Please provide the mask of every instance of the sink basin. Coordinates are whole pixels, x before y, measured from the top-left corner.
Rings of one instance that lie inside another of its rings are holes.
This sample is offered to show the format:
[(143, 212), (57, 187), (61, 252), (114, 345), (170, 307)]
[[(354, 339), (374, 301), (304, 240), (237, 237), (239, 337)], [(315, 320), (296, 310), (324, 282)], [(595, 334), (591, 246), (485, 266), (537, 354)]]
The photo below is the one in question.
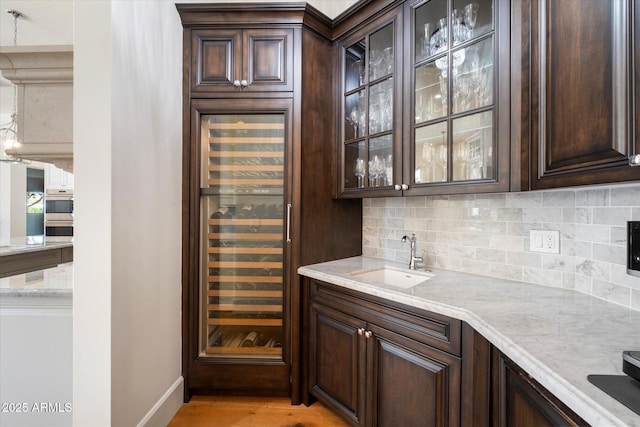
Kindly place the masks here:
[(352, 273), (352, 276), (371, 282), (392, 286), (404, 289), (408, 289), (429, 280), (434, 275), (426, 272), (412, 272), (405, 270), (387, 267), (377, 269), (357, 272)]

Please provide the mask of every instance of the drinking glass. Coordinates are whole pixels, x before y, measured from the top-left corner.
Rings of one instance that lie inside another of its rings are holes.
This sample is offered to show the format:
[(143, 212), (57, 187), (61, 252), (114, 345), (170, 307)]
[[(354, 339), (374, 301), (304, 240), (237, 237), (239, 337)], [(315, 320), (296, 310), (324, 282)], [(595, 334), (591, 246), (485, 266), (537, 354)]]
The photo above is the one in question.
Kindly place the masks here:
[(455, 164), (454, 171), (454, 180), (462, 180), (467, 179), (468, 174), (466, 168), (467, 163), (469, 159), (468, 145), (466, 141), (462, 141), (454, 145), (454, 150), (453, 155)]
[(476, 25), (477, 19), (477, 14), (479, 7), (479, 3), (470, 3), (465, 6), (463, 10), (464, 22), (465, 25), (472, 33)]
[(389, 74), (393, 72), (394, 59), (393, 56), (393, 47), (388, 47), (383, 50), (383, 54), (384, 64), (386, 67), (385, 72), (386, 70), (386, 74)]
[(348, 118), (347, 119), (349, 122), (354, 128), (354, 136), (357, 137), (358, 133), (358, 126), (360, 119), (360, 113), (357, 107), (353, 107)]
[(427, 143), (425, 142), (422, 147), (422, 158), (425, 164), (425, 175), (428, 177), (423, 181), (428, 182), (433, 182), (434, 178), (433, 174), (434, 170), (432, 166), (434, 162), (435, 156), (435, 148), (432, 143)]
[(386, 172), (386, 164), (385, 160), (378, 155), (374, 155), (373, 159), (369, 161), (369, 167), (370, 187), (378, 187), (382, 184), (381, 180), (384, 176)]
[[(438, 153), (436, 161), (441, 167), (443, 172), (443, 176), (441, 180), (443, 182), (447, 182), (447, 171), (448, 155), (448, 151), (447, 146), (444, 144), (438, 147)], [(444, 139), (444, 134), (443, 137)]]
[(365, 78), (364, 71), (364, 64), (362, 60), (357, 60), (352, 63), (352, 67), (356, 70), (358, 77), (359, 86), (362, 86), (364, 83), (364, 76)]
[(423, 50), (424, 54), (426, 57), (430, 56), (430, 55), (435, 52), (430, 52), (430, 42), (432, 34), (434, 31), (434, 25), (431, 23), (428, 23), (424, 24), (424, 35)]
[(446, 77), (441, 74), (441, 75), (438, 76), (439, 80), (440, 95), (442, 96), (440, 98), (442, 105), (443, 116), (448, 114), (447, 105), (448, 94), (447, 87), (447, 81)]
[(366, 167), (365, 160), (361, 158), (356, 158), (354, 165), (354, 175), (357, 177), (358, 181), (358, 187), (363, 189), (364, 185), (364, 179), (363, 179), (366, 174)]
[(452, 13), (452, 28), (453, 46), (457, 45), (465, 40), (463, 23), (464, 19), (463, 12), (459, 9), (454, 9)]

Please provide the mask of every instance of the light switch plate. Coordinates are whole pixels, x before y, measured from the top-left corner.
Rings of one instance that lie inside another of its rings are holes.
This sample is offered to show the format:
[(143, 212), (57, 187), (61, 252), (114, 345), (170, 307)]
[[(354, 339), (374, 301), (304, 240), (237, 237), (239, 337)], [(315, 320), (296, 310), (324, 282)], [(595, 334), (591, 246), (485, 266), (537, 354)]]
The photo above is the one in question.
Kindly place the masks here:
[(559, 242), (559, 231), (537, 230), (530, 230), (530, 251), (537, 252), (558, 254), (560, 253)]

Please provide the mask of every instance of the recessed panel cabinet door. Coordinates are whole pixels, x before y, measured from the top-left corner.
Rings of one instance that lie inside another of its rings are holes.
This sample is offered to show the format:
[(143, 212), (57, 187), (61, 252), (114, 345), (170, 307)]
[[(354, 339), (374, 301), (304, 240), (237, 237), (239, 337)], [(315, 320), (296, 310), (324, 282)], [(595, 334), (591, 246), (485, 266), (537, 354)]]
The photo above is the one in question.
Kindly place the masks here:
[(366, 425), (363, 417), (365, 404), (364, 399), (366, 342), (363, 335), (366, 326), (365, 322), (318, 304), (311, 303), (309, 350), (309, 382), (311, 390), (315, 395), (322, 398), (354, 423), (360, 425)]
[[(522, 39), (529, 44), (531, 55), (531, 94), (528, 125), (524, 114), (523, 139), (531, 138), (530, 176), (532, 189), (537, 189), (633, 180), (640, 179), (640, 167), (629, 166), (629, 157), (640, 152), (640, 145), (633, 129), (633, 72), (632, 1), (572, 0), (555, 1), (545, 0), (522, 1), (526, 8), (521, 14), (527, 22), (530, 16), (531, 32)], [(528, 93), (527, 75), (522, 88)]]
[(288, 92), (293, 91), (294, 29), (253, 29), (249, 30), (203, 29), (192, 31), (191, 49), (193, 53), (191, 66), (193, 71), (191, 81), (191, 91), (195, 93), (231, 93), (283, 91)]
[(193, 53), (191, 67), (193, 71), (191, 77), (192, 91), (198, 92), (209, 91), (236, 91), (240, 89), (233, 85), (234, 81), (240, 78), (237, 69), (241, 66), (242, 46), (242, 30), (194, 30), (192, 34), (191, 47)]
[(291, 91), (293, 87), (292, 77), (293, 73), (293, 29), (277, 29), (275, 30), (245, 30), (243, 34), (245, 50), (245, 61), (243, 65), (244, 70), (242, 79), (247, 80), (247, 85), (242, 91)]
[(494, 403), (493, 426), (498, 427), (542, 427), (565, 426), (588, 426), (588, 424), (567, 407), (554, 396), (534, 380), (518, 366), (507, 358), (494, 348), (492, 352), (493, 399)]
[(460, 426), (460, 375), (461, 363), (460, 359), (374, 325), (369, 325), (368, 330), (372, 333), (368, 341), (368, 363), (372, 365), (371, 386), (367, 388), (373, 394), (366, 399), (370, 406), (372, 425), (381, 426)]

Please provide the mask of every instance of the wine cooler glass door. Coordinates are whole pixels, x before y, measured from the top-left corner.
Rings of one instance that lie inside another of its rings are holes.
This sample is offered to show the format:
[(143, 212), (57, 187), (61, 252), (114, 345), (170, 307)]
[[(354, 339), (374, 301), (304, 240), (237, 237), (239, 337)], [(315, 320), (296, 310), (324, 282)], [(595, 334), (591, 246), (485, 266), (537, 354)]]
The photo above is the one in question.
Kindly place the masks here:
[(201, 117), (202, 159), (201, 207), (202, 241), (200, 357), (235, 358), (282, 359), (284, 334), (283, 321), (284, 292), (283, 271), (284, 188), (285, 170), (285, 113), (269, 113), (265, 114), (225, 114), (205, 115)]

